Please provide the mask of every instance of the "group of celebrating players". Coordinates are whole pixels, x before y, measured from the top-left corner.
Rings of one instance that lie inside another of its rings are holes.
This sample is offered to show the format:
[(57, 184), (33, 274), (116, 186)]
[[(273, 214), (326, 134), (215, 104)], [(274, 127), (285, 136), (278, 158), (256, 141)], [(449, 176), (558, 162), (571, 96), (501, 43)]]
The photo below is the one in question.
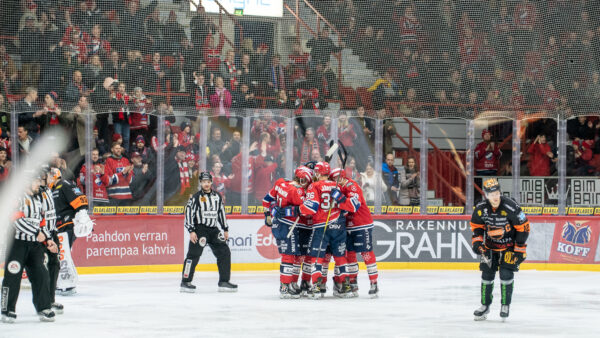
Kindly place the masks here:
[(369, 297), (376, 298), (379, 290), (377, 285), (378, 271), (372, 243), (373, 220), (360, 187), (356, 182), (346, 176), (343, 169), (337, 168), (332, 170), (328, 162), (318, 162), (301, 166), (295, 169), (293, 180), (278, 179), (263, 200), (266, 225), (271, 227), (281, 256), (280, 275), (280, 298), (286, 299), (303, 297), (316, 298), (325, 297), (329, 262), (333, 256), (335, 264), (333, 295), (340, 298), (358, 297), (358, 287), (357, 280), (358, 272), (357, 253), (361, 254), (366, 265), (370, 281)]

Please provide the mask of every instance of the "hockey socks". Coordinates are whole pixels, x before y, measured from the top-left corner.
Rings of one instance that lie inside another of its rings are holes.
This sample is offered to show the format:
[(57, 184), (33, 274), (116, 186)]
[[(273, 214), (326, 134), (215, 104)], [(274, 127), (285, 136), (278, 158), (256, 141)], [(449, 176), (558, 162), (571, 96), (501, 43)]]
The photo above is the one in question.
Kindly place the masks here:
[(511, 303), (514, 284), (514, 280), (512, 278), (511, 280), (504, 281), (506, 280), (501, 280), (501, 301), (502, 305), (510, 305)]
[(314, 257), (306, 256), (304, 256), (304, 260), (302, 266), (302, 275), (301, 277), (302, 281), (310, 282), (312, 277), (314, 265)]
[[(376, 257), (373, 251), (368, 251), (370, 252), (362, 252), (361, 254), (366, 265), (368, 275), (371, 283), (376, 282), (377, 282), (378, 276), (378, 272), (376, 260)], [(358, 266), (357, 264), (357, 268), (358, 270)]]
[(347, 267), (348, 276), (352, 282), (357, 280), (359, 269), (356, 252), (352, 251), (347, 251), (346, 253)]
[(292, 281), (293, 283), (297, 283), (299, 279), (301, 270), (302, 263), (304, 259), (304, 256), (294, 256), (293, 270)]
[(292, 282), (293, 279), (294, 269), (295, 256), (292, 255), (282, 254), (280, 268), (280, 282), (284, 284), (288, 284)]
[[(489, 306), (492, 302), (493, 296), (492, 294), (494, 286), (494, 280), (490, 281), (482, 280), (481, 285), (481, 304), (484, 305)], [(512, 289), (511, 287), (511, 291), (512, 293)]]

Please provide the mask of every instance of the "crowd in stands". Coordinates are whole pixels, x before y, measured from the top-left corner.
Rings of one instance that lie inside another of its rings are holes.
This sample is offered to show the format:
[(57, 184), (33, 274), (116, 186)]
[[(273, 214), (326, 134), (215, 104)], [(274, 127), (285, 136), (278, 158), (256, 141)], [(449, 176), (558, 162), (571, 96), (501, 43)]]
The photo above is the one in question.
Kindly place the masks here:
[[(588, 1), (478, 1), (440, 0), (434, 4), (416, 1), (357, 0), (312, 1), (341, 35), (341, 43), (331, 36), (332, 30), (326, 25), (304, 45), (293, 43), (291, 54), (284, 58), (265, 42), (245, 38), (236, 49), (200, 5), (186, 30), (173, 10), (163, 19), (157, 2), (89, 0), (73, 1), (22, 0), (18, 8), (3, 3), (3, 11), (15, 19), (0, 23), (1, 35), (13, 35), (15, 39), (0, 39), (0, 181), (6, 177), (11, 170), (10, 111), (18, 112), (18, 151), (25, 156), (40, 133), (60, 126), (72, 134), (70, 148), (56, 160), (83, 189), (92, 182), (95, 202), (115, 205), (153, 203), (156, 199), (157, 153), (164, 151), (165, 193), (167, 204), (181, 205), (197, 185), (200, 138), (199, 112), (210, 112), (207, 168), (214, 172), (216, 189), (224, 193), (231, 203), (239, 205), (244, 188), (250, 193), (250, 204), (257, 204), (274, 177), (285, 176), (287, 142), (293, 142), (293, 164), (322, 159), (332, 138), (331, 118), (318, 115), (333, 100), (343, 99), (337, 72), (331, 68), (330, 56), (348, 47), (380, 77), (367, 91), (372, 94), (368, 102), (359, 96), (353, 115), (338, 114), (336, 137), (347, 146), (353, 163), (347, 170), (374, 200), (374, 182), (381, 180), (387, 203), (409, 206), (419, 202), (419, 169), (415, 157), (398, 169), (394, 167), (396, 127), (390, 118), (383, 121), (383, 173), (374, 172), (374, 118), (389, 117), (388, 101), (399, 101), (398, 111), (407, 114), (426, 103), (442, 104), (439, 112), (451, 117), (477, 105), (492, 107), (503, 105), (518, 109), (534, 106), (574, 115), (597, 111), (600, 93), (599, 55), (600, 47), (599, 7)], [(548, 118), (530, 122), (524, 141), (524, 174), (544, 176), (556, 173), (556, 123)], [(569, 120), (569, 174), (591, 175), (599, 171), (598, 119), (580, 117)], [(482, 152), (494, 153), (482, 174), (511, 173), (501, 164), (498, 144), (509, 136), (513, 129), (501, 125), (491, 127)], [(249, 155), (241, 154), (244, 109), (268, 108), (252, 120)], [(92, 180), (86, 180), (82, 157), (86, 151), (86, 120), (94, 123)], [(278, 111), (285, 110), (296, 116), (293, 140), (287, 140), (286, 121)]]

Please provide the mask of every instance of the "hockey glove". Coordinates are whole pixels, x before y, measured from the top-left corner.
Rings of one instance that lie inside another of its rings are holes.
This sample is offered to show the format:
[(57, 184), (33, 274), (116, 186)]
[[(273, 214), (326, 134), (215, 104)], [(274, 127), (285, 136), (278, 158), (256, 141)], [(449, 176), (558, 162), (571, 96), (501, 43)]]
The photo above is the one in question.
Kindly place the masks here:
[(527, 257), (526, 250), (527, 245), (526, 244), (520, 245), (516, 244), (514, 248), (514, 251), (515, 263), (518, 267), (526, 258)]
[(264, 212), (265, 218), (265, 225), (269, 227), (272, 227), (272, 217), (271, 212), (267, 210), (267, 211)]
[(76, 213), (73, 219), (74, 229), (74, 233), (76, 237), (84, 237), (89, 235), (93, 230), (95, 224), (93, 220), (91, 220), (88, 214), (86, 209), (82, 209)]
[(339, 204), (340, 204), (346, 201), (346, 197), (339, 189), (335, 188), (331, 190), (330, 194), (333, 199)]
[(472, 248), (474, 253), (478, 255), (485, 255), (487, 251), (487, 249), (483, 243), (482, 239), (484, 239), (482, 237), (478, 238), (476, 237), (474, 238), (473, 239)]
[(299, 206), (286, 206), (288, 207), (280, 208), (278, 211), (277, 216), (278, 218), (287, 217), (295, 218), (300, 216), (300, 213)]

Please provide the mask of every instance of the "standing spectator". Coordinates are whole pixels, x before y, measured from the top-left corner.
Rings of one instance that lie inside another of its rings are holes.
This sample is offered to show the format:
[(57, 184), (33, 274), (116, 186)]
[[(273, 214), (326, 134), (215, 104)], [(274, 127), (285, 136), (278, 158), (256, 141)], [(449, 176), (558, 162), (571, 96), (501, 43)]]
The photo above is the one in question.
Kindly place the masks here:
[(221, 76), (224, 79), (226, 88), (233, 92), (233, 91), (237, 90), (239, 84), (237, 76), (238, 76), (238, 72), (235, 63), (235, 50), (229, 50), (226, 55), (226, 57), (224, 61), (220, 63), (219, 72)]
[(70, 127), (73, 121), (70, 113), (66, 112), (62, 112), (60, 108), (57, 103), (58, 97), (58, 93), (52, 91), (45, 95), (44, 100), (44, 105), (42, 109), (43, 114), (36, 119), (40, 127), (41, 132), (48, 129), (47, 128), (60, 125), (64, 127)]
[(155, 178), (153, 172), (149, 168), (149, 164), (143, 161), (141, 154), (137, 152), (133, 152), (131, 156), (132, 163), (133, 169), (132, 168), (133, 176), (131, 180), (130, 187), (132, 195), (132, 201), (135, 202), (141, 200), (147, 192)]
[(12, 168), (12, 163), (8, 157), (8, 152), (6, 148), (2, 147), (0, 147), (0, 185), (1, 187), (1, 183), (5, 181), (10, 173)]
[(583, 140), (573, 141), (574, 158), (575, 162), (576, 176), (589, 176), (594, 175), (595, 168), (589, 164), (593, 156), (594, 139), (589, 139), (587, 140)]
[(162, 62), (161, 58), (161, 54), (158, 52), (153, 53), (152, 62), (151, 66), (148, 69), (147, 79), (148, 83), (148, 89), (152, 92), (167, 92), (166, 81), (167, 69), (166, 65)]
[(219, 66), (221, 62), (220, 56), (222, 49), (224, 45), (224, 36), (222, 32), (219, 35), (219, 43), (215, 46), (213, 34), (209, 34), (206, 38), (203, 49), (203, 59), (206, 64), (207, 70), (212, 73), (217, 73), (219, 70)]
[(34, 142), (34, 139), (30, 136), (28, 131), (25, 127), (21, 126), (19, 126), (17, 131), (18, 137), (19, 150), (20, 156), (25, 156), (29, 154), (31, 147)]
[(527, 151), (530, 155), (529, 163), (528, 161), (527, 165), (531, 176), (550, 176), (550, 163), (554, 156), (549, 145), (546, 142), (546, 136), (543, 134), (539, 134), (534, 141), (529, 147)]
[(398, 201), (399, 181), (399, 173), (397, 169), (394, 165), (394, 153), (387, 153), (385, 159), (382, 165), (382, 178), (385, 183), (390, 189), (388, 192), (390, 202), (394, 205), (398, 205)]
[(7, 52), (5, 44), (0, 44), (0, 67), (4, 72), (5, 76), (12, 81), (16, 80), (18, 76), (18, 70), (15, 63), (12, 58)]
[(301, 45), (299, 43), (295, 43), (292, 47), (292, 53), (288, 57), (289, 61), (288, 66), (288, 71), (290, 79), (290, 82), (294, 84), (295, 89), (301, 83), (307, 80), (307, 74), (308, 62), (309, 54), (304, 52)]
[[(79, 99), (78, 103), (72, 110), (72, 115), (64, 112), (60, 115), (67, 115), (62, 118), (68, 118), (67, 123), (71, 123), (72, 119), (75, 123), (75, 129), (77, 141), (79, 148), (79, 155), (82, 156), (86, 155), (87, 149), (88, 136), (86, 130), (87, 116), (91, 116), (90, 121), (91, 125), (96, 125), (98, 115), (92, 108), (87, 97), (82, 95)], [(95, 140), (92, 140), (91, 148), (100, 147)]]
[(318, 38), (312, 38), (307, 42), (306, 46), (311, 48), (311, 62), (314, 67), (318, 64), (323, 64), (328, 62), (332, 53), (338, 53), (343, 49), (344, 43), (342, 43), (338, 48), (329, 37), (330, 30), (328, 26), (325, 26), (321, 31)]
[[(134, 94), (132, 98), (133, 102), (132, 106), (133, 110), (130, 117), (130, 127), (131, 133), (130, 137), (137, 140), (137, 137), (140, 136), (143, 138), (149, 137), (149, 114), (152, 110), (152, 105), (151, 100), (144, 95), (141, 87), (135, 87), (134, 90)], [(129, 147), (129, 144), (125, 145)]]
[(358, 182), (360, 179), (360, 174), (357, 168), (357, 164), (355, 158), (352, 156), (348, 156), (345, 171), (346, 177)]
[(183, 27), (178, 23), (177, 16), (174, 10), (171, 10), (163, 28), (163, 35), (165, 39), (168, 53), (174, 53), (179, 47), (178, 45), (181, 40), (186, 37)]
[(275, 101), (271, 101), (271, 100), (267, 102), (267, 107), (268, 109), (279, 110), (279, 115), (281, 115), (285, 116), (283, 112), (284, 111), (290, 109), (294, 106), (292, 102), (288, 100), (288, 97), (286, 91), (282, 90), (281, 90), (277, 92), (276, 99)]
[(275, 175), (278, 165), (275, 161), (274, 157), (271, 155), (261, 156), (256, 157), (255, 167), (254, 184), (254, 188), (252, 193), (254, 198), (254, 202), (262, 201), (263, 197), (267, 194), (273, 185), (273, 183), (279, 178)]
[(316, 132), (316, 137), (319, 143), (320, 143), (320, 147), (322, 148), (329, 144), (329, 142), (331, 138), (330, 134), (331, 132), (331, 123), (332, 121), (330, 116), (327, 115), (323, 117), (322, 123), (318, 128)]
[(386, 118), (387, 113), (387, 109), (381, 109), (377, 111), (378, 118), (384, 120), (383, 125), (383, 148), (385, 154), (392, 153), (393, 151), (393, 138), (396, 137), (397, 131), (392, 119)]
[(287, 91), (287, 79), (285, 74), (284, 69), (280, 62), (280, 55), (274, 54), (272, 57), (271, 65), (269, 66), (265, 76), (267, 80), (267, 95), (269, 96), (276, 95), (280, 91)]
[(157, 6), (158, 2), (157, 0), (153, 0), (148, 6), (143, 9), (139, 10), (139, 3), (136, 1), (129, 1), (127, 4), (127, 10), (120, 13), (120, 35), (119, 33), (120, 41), (121, 50), (127, 49), (127, 47), (140, 50), (144, 47), (145, 37), (144, 21), (149, 14), (152, 13)]
[(103, 73), (103, 68), (101, 60), (98, 55), (95, 55), (90, 58), (90, 62), (84, 67), (83, 78), (83, 82), (86, 87), (91, 88), (90, 92), (93, 92), (98, 84), (100, 84), (105, 79), (101, 77)]
[(35, 16), (32, 14), (26, 14), (25, 23), (25, 27), (18, 33), (18, 40), (20, 48), (20, 54), (21, 56), (23, 87), (37, 86), (40, 73), (40, 62), (39, 64), (40, 55), (41, 33), (37, 27), (35, 27)]
[(222, 77), (218, 76), (215, 81), (215, 87), (214, 92), (210, 97), (210, 102), (211, 106), (215, 112), (218, 116), (219, 122), (222, 126), (228, 125), (229, 121), (228, 121), (231, 114), (230, 109), (232, 105), (232, 96), (230, 92), (224, 85), (224, 81)]
[(78, 65), (82, 65), (87, 63), (88, 53), (86, 44), (84, 40), (83, 32), (77, 29), (73, 29), (70, 33), (70, 39), (64, 40), (65, 46), (62, 47), (69, 53), (70, 57), (77, 61)]
[(416, 161), (415, 157), (409, 156), (407, 159), (407, 165), (400, 168), (399, 175), (400, 186), (399, 193), (399, 203), (403, 206), (420, 206), (420, 173), (418, 168), (416, 165)]
[(199, 72), (193, 71), (194, 81), (194, 85), (192, 88), (193, 92), (191, 93), (191, 97), (193, 97), (196, 110), (200, 113), (204, 113), (206, 109), (210, 108), (209, 98), (211, 94), (211, 88), (205, 84), (205, 75)]
[(111, 205), (120, 206), (127, 205), (133, 197), (129, 186), (132, 180), (133, 172), (132, 174), (133, 167), (130, 163), (130, 161), (122, 155), (123, 148), (121, 146), (118, 142), (114, 142), (111, 147), (111, 155), (106, 160), (105, 169), (105, 173), (110, 179), (107, 191), (109, 199)]
[(35, 120), (36, 119), (44, 114), (43, 110), (39, 109), (36, 103), (38, 97), (38, 93), (36, 88), (31, 87), (27, 87), (25, 91), (25, 96), (22, 100), (17, 102), (15, 109), (18, 114), (18, 124), (26, 129), (33, 134), (37, 134), (38, 126)]
[[(109, 200), (108, 199), (107, 188), (109, 184), (109, 178), (106, 174), (104, 164), (98, 149), (93, 149), (91, 153), (92, 168), (91, 172), (92, 190), (92, 197), (95, 205), (108, 205)], [(79, 176), (77, 179), (77, 185), (82, 192), (86, 193), (86, 176), (87, 172), (85, 162), (80, 170)]]
[(487, 129), (482, 130), (482, 137), (483, 141), (476, 146), (474, 153), (476, 176), (496, 176), (498, 171), (500, 159), (502, 153), (498, 144), (492, 141), (492, 133)]
[(187, 121), (185, 121), (181, 123), (180, 127), (181, 131), (177, 134), (178, 144), (182, 147), (183, 147), (186, 152), (190, 152), (192, 151), (192, 147), (194, 143), (194, 135), (191, 134), (191, 124)]
[(320, 146), (318, 140), (315, 138), (314, 129), (310, 127), (305, 130), (304, 138), (300, 140), (301, 142), (299, 145), (297, 153), (298, 153), (300, 157), (298, 163), (304, 163), (308, 162), (313, 152), (313, 151), (317, 151), (320, 155), (321, 151)]
[(374, 204), (375, 198), (375, 188), (378, 183), (381, 184), (381, 192), (385, 194), (387, 192), (388, 188), (381, 176), (376, 173), (374, 169), (373, 163), (369, 162), (366, 166), (365, 172), (360, 174), (361, 187), (363, 191), (365, 199), (368, 204)]
[(146, 20), (146, 36), (150, 45), (152, 46), (151, 50), (154, 52), (161, 51), (165, 48), (164, 43), (165, 41), (163, 37), (164, 26), (160, 21), (160, 10), (156, 7), (153, 12), (149, 16)]
[(366, 90), (373, 93), (373, 109), (378, 110), (384, 108), (384, 102), (395, 98), (398, 94), (399, 88), (393, 79), (392, 73), (388, 69), (384, 74), (382, 78), (377, 79), (373, 85)]
[[(525, 51), (532, 50), (535, 45), (533, 39), (535, 31), (534, 31), (537, 21), (537, 8), (535, 4), (528, 0), (523, 0), (515, 7), (514, 14), (514, 19), (516, 27), (515, 37), (516, 35), (516, 45), (519, 49), (519, 53), (524, 53)], [(524, 57), (524, 54), (520, 55)]]
[(419, 35), (421, 31), (422, 27), (418, 19), (415, 15), (415, 10), (413, 5), (409, 5), (405, 8), (403, 17), (398, 18), (394, 18), (394, 20), (398, 26), (400, 34), (400, 42), (403, 47), (408, 47), (412, 50), (417, 49), (418, 45)]
[(105, 59), (110, 55), (111, 51), (111, 45), (107, 40), (103, 39), (101, 35), (102, 31), (102, 26), (99, 24), (95, 24), (92, 28), (91, 35), (87, 44), (87, 48), (88, 58), (96, 55), (101, 57)]
[(119, 52), (115, 50), (111, 51), (109, 60), (105, 64), (101, 78), (103, 82), (105, 78), (110, 77), (117, 80), (119, 79), (123, 80), (123, 66), (120, 60)]
[(132, 152), (136, 152), (139, 153), (142, 158), (143, 162), (148, 164), (151, 168), (154, 168), (155, 164), (155, 156), (154, 152), (149, 148), (151, 147), (146, 147), (146, 142), (143, 136), (142, 135), (138, 135), (135, 140), (135, 143), (133, 149), (132, 147)]
[(246, 53), (242, 55), (240, 67), (237, 70), (237, 74), (238, 82), (251, 84), (254, 87), (258, 85), (257, 76), (254, 66), (251, 62), (250, 54)]
[(113, 106), (113, 111), (112, 116), (113, 120), (114, 132), (121, 135), (123, 138), (124, 144), (127, 148), (120, 150), (124, 152), (128, 151), (130, 139), (130, 110), (132, 101), (130, 96), (126, 91), (126, 86), (124, 82), (119, 82), (117, 92), (112, 94), (111, 103)]
[(66, 88), (65, 91), (65, 100), (68, 102), (78, 102), (81, 95), (86, 97), (90, 95), (91, 91), (83, 82), (83, 77), (81, 71), (77, 70), (73, 72), (72, 80)]
[(229, 146), (230, 142), (222, 139), (222, 133), (220, 127), (213, 127), (212, 129), (211, 138), (208, 140), (207, 145), (210, 154), (222, 154)]
[(213, 177), (213, 189), (219, 193), (224, 199), (228, 189), (230, 187), (232, 175), (228, 176), (225, 175), (222, 170), (224, 165), (220, 162), (214, 162), (212, 166), (211, 174)]
[(0, 140), (6, 137), (6, 132), (10, 130), (11, 129), (10, 122), (10, 116), (12, 109), (8, 102), (6, 101), (4, 96), (0, 93), (0, 129), (2, 132), (2, 134), (0, 134)]
[(347, 149), (349, 154), (356, 156), (357, 154), (355, 147), (355, 142), (357, 139), (357, 135), (354, 129), (354, 125), (349, 121), (346, 112), (341, 111), (338, 117), (338, 139)]
[(202, 48), (203, 45), (206, 39), (207, 35), (212, 34), (216, 28), (206, 14), (205, 9), (202, 5), (198, 5), (197, 8), (196, 15), (190, 20), (191, 41), (195, 48)]
[(19, 92), (21, 85), (18, 79), (18, 74), (14, 73), (12, 77), (8, 77), (6, 71), (0, 67), (0, 95), (13, 95)]
[(221, 157), (223, 164), (231, 164), (232, 159), (240, 153), (241, 147), (241, 133), (237, 130), (233, 130), (232, 137), (230, 141), (230, 145), (222, 152)]
[(253, 108), (257, 108), (258, 105), (255, 99), (255, 95), (250, 89), (248, 83), (242, 83), (238, 91), (233, 92), (232, 99), (232, 108), (248, 109)]

